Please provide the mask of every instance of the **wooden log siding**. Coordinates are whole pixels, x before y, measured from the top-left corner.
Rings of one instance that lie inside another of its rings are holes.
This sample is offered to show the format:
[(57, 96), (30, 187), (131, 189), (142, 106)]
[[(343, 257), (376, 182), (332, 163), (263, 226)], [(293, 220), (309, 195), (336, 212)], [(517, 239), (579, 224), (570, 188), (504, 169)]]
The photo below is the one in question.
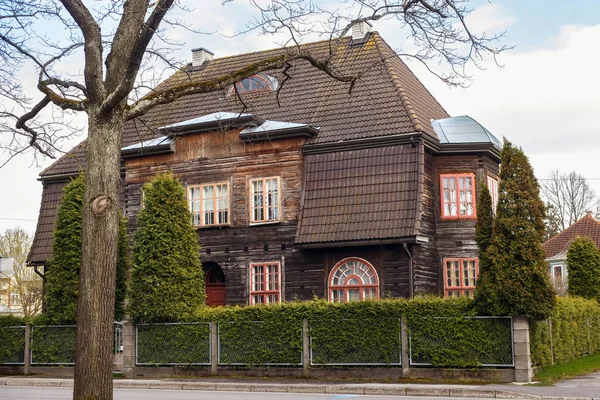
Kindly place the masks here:
[(472, 154), (474, 155), (438, 156), (433, 156), (429, 162), (433, 161), (433, 168), (426, 168), (425, 178), (427, 182), (432, 181), (426, 185), (433, 190), (433, 211), (428, 205), (425, 219), (430, 219), (432, 211), (435, 218), (436, 227), (434, 243), (436, 254), (428, 251), (427, 258), (437, 256), (436, 263), (431, 265), (437, 265), (439, 279), (438, 286), (439, 293), (443, 293), (444, 286), (443, 259), (448, 258), (478, 258), (478, 249), (475, 240), (475, 229), (476, 219), (459, 219), (447, 220), (441, 218), (441, 201), (440, 174), (473, 173), (476, 179), (476, 196), (479, 197), (481, 182), (486, 182), (488, 174), (497, 179), (499, 170), (498, 162), (483, 154)]
[[(290, 300), (295, 297), (302, 299), (310, 299), (318, 288), (308, 282), (316, 282), (312, 277), (299, 277), (297, 265), (313, 274), (323, 267), (321, 257), (293, 250), (302, 183), (303, 157), (301, 149), (304, 139), (287, 139), (262, 143), (244, 144), (239, 139), (239, 130), (225, 132), (212, 132), (185, 136), (176, 138), (176, 153), (142, 157), (126, 160), (126, 206), (130, 232), (135, 231), (142, 195), (142, 185), (160, 172), (171, 171), (186, 185), (193, 185), (227, 181), (230, 185), (230, 227), (202, 227), (197, 229), (199, 241), (202, 247), (200, 256), (203, 262), (217, 262), (226, 275), (226, 295), (228, 304), (248, 304), (248, 269), (251, 262), (281, 261), (283, 299)], [(280, 176), (280, 190), (282, 194), (280, 207), (281, 223), (249, 226), (250, 214), (249, 181), (253, 178), (271, 177)]]

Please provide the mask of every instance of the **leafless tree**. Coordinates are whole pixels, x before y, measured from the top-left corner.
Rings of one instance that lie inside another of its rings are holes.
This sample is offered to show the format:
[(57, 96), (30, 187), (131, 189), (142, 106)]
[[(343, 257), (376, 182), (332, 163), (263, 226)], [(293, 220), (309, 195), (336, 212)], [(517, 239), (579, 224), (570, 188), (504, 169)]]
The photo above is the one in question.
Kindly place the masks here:
[[(15, 107), (2, 111), (0, 128), (12, 138), (26, 138), (26, 142), (13, 140), (8, 143), (13, 154), (29, 149), (51, 156), (63, 131), (61, 121), (49, 127), (43, 115), (51, 110), (69, 113), (82, 112), (87, 114), (86, 179), (83, 212), (83, 243), (78, 306), (74, 399), (112, 399), (112, 321), (118, 225), (120, 170), (120, 152), (124, 123), (140, 117), (153, 108), (185, 96), (225, 89), (241, 79), (263, 71), (281, 69), (286, 73), (298, 62), (306, 62), (337, 80), (347, 83), (350, 91), (362, 72), (347, 75), (334, 63), (339, 41), (355, 23), (391, 19), (397, 21), (400, 32), (404, 32), (414, 51), (399, 48), (399, 54), (420, 61), (447, 84), (460, 84), (469, 77), (465, 69), (469, 64), (479, 66), (484, 56), (495, 56), (506, 47), (493, 45), (498, 36), (472, 33), (464, 20), (470, 11), (467, 0), (340, 0), (340, 3), (310, 0), (248, 0), (256, 13), (249, 22), (247, 31), (259, 30), (268, 34), (286, 34), (288, 47), (276, 56), (247, 65), (238, 70), (208, 81), (189, 80), (178, 87), (167, 88), (144, 82), (143, 75), (152, 64), (176, 70), (181, 66), (171, 59), (169, 51), (177, 46), (168, 40), (171, 30), (191, 29), (175, 16), (185, 15), (184, 0), (108, 0), (101, 2), (86, 2), (79, 0), (7, 0), (0, 2), (0, 72), (7, 77), (25, 62), (36, 67), (38, 95), (26, 97), (17, 83), (4, 94)], [(329, 54), (317, 56), (300, 45), (305, 36), (315, 32), (330, 38)], [(434, 69), (439, 61), (450, 67), (448, 74)], [(75, 66), (69, 71), (63, 71), (66, 60)], [(225, 0), (223, 4), (239, 3), (243, 0)]]
[(597, 216), (599, 200), (595, 192), (586, 180), (584, 176), (574, 171), (567, 173), (562, 173), (557, 170), (552, 170), (547, 179), (542, 179), (542, 193), (548, 205), (552, 208), (556, 222), (559, 224), (560, 230), (565, 229), (584, 216), (586, 212), (590, 211)]
[(21, 228), (7, 229), (4, 233), (0, 235), (0, 255), (7, 256), (14, 259), (14, 274), (10, 277), (11, 283), (11, 291), (19, 295), (19, 303), (25, 316), (29, 317), (35, 315), (41, 311), (42, 303), (42, 278), (36, 274), (32, 268), (26, 265), (26, 258), (32, 243), (32, 237), (26, 231)]

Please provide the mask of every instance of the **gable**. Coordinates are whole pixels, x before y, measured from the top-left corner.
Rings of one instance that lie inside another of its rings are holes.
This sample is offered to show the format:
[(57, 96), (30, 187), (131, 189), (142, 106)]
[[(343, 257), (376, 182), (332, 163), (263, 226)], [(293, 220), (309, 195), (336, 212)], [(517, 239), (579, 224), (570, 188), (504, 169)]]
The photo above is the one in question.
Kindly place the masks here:
[(589, 237), (600, 249), (600, 223), (588, 214), (569, 227), (544, 243), (543, 246), (547, 259), (552, 258), (562, 253), (566, 253), (571, 242), (578, 237)]

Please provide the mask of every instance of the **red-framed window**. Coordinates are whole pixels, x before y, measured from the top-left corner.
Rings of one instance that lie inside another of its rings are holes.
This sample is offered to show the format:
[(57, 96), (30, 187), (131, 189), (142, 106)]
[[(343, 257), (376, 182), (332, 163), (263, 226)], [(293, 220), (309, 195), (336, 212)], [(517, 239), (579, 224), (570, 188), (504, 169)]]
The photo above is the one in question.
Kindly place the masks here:
[(473, 296), (478, 275), (478, 258), (448, 258), (443, 260), (444, 266), (444, 281), (445, 297), (469, 296)]
[(328, 285), (328, 292), (329, 301), (336, 302), (361, 301), (367, 299), (379, 299), (379, 281), (377, 273), (374, 267), (364, 259), (353, 257), (344, 259), (337, 263), (332, 270), (329, 276)]
[(276, 79), (272, 77), (267, 75), (258, 74), (246, 78), (239, 82), (235, 83), (235, 89), (232, 85), (227, 95), (232, 96), (238, 94), (248, 94), (274, 91), (277, 85)]
[(498, 203), (498, 180), (495, 179), (489, 176), (487, 178), (487, 185), (491, 196), (492, 202), (492, 210), (495, 215), (496, 211)]
[(278, 303), (281, 301), (281, 277), (280, 262), (267, 262), (265, 263), (250, 263), (250, 297), (249, 301), (251, 305)]
[(469, 219), (476, 218), (475, 185), (475, 178), (474, 174), (440, 174), (441, 202), (441, 215), (443, 219)]
[(250, 179), (250, 219), (251, 223), (275, 222), (280, 220), (280, 181), (279, 177), (268, 177), (270, 178)]
[(225, 225), (229, 224), (229, 187), (227, 182), (208, 184), (188, 186), (188, 196), (189, 208), (192, 214), (192, 221), (194, 226), (206, 226)]

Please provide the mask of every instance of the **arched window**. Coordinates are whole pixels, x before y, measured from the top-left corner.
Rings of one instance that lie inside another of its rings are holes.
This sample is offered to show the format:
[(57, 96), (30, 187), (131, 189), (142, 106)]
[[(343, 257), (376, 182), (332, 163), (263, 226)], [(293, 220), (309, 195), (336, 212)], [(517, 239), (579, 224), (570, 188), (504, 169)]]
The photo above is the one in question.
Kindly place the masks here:
[[(235, 86), (239, 94), (248, 94), (253, 93), (268, 92), (273, 91), (277, 89), (278, 83), (276, 79), (268, 75), (262, 74), (257, 74), (244, 79), (241, 81), (236, 83)], [(228, 96), (236, 95), (233, 85), (229, 90)]]
[(346, 258), (337, 263), (332, 270), (329, 276), (328, 284), (329, 300), (333, 302), (338, 302), (359, 301), (367, 299), (379, 299), (379, 280), (375, 268), (365, 260), (360, 258)]

